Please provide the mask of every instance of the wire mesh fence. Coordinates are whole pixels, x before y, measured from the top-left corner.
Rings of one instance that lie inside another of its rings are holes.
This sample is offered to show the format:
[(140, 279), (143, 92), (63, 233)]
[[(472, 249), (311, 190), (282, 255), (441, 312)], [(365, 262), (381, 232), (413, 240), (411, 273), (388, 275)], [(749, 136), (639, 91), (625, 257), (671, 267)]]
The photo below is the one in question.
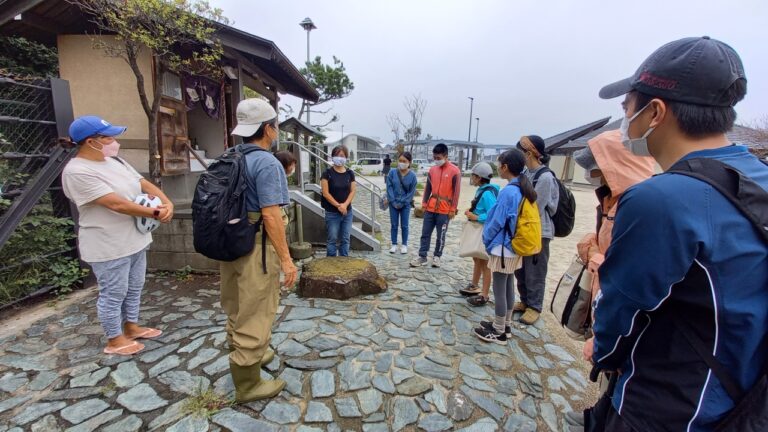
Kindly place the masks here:
[[(77, 258), (74, 225), (70, 203), (63, 194), (58, 176), (48, 184), (41, 184), (43, 171), (57, 147), (56, 115), (50, 81), (46, 79), (11, 76), (0, 71), (0, 231), (11, 231), (7, 240), (0, 245), (0, 307), (9, 305), (32, 294), (54, 290), (65, 291), (83, 278), (84, 274)], [(23, 200), (29, 199), (31, 188), (39, 188), (43, 192), (18, 224), (6, 217), (21, 206)]]

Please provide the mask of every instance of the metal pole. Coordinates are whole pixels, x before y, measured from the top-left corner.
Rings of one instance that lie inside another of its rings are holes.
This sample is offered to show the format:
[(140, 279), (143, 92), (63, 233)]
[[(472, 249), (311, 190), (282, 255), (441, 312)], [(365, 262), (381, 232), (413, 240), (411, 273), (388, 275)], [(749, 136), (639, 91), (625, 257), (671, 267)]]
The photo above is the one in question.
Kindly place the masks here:
[(479, 128), (479, 118), (476, 118), (476, 133), (475, 140), (476, 144), (478, 142)]
[(303, 229), (303, 225), (302, 206), (297, 203), (296, 206), (296, 219), (298, 239), (298, 244), (304, 244)]
[[(473, 106), (474, 98), (472, 97), (467, 97), (469, 98), (471, 102), (470, 109), (469, 122), (469, 126), (468, 137), (467, 142), (471, 142), (472, 117), (473, 115)], [(468, 170), (469, 160), (469, 147), (467, 150), (467, 155), (465, 165), (465, 170)]]
[[(309, 68), (310, 60), (310, 35), (311, 29), (307, 28), (307, 59), (306, 63), (307, 63), (306, 67)], [(307, 124), (311, 126), (310, 119), (310, 102), (305, 100), (306, 107), (307, 111)]]

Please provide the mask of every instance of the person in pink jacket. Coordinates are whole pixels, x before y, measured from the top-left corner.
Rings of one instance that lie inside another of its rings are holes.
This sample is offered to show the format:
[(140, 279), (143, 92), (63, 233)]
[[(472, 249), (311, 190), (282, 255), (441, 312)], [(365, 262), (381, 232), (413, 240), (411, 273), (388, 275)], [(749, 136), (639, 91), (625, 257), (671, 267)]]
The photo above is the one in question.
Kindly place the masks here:
[[(635, 156), (623, 146), (619, 129), (604, 132), (589, 140), (587, 147), (574, 153), (574, 161), (585, 169), (585, 179), (591, 184), (598, 187), (595, 191), (598, 199), (596, 232), (588, 234), (577, 244), (578, 254), (582, 261), (587, 264), (588, 271), (592, 274), (592, 301), (596, 297), (600, 289), (598, 270), (604, 259), (612, 239), (612, 231), (619, 201), (622, 195), (628, 188), (649, 178), (654, 174), (655, 163), (653, 158)], [(593, 339), (591, 338), (584, 343), (583, 354), (587, 361), (591, 360), (593, 349)], [(570, 425), (574, 425), (583, 420), (582, 414), (570, 412), (565, 416)]]
[[(588, 265), (588, 269), (592, 275), (592, 299), (594, 300), (599, 290), (599, 278), (597, 270), (604, 260), (612, 239), (611, 235), (620, 198), (627, 189), (651, 177), (654, 173), (655, 162), (652, 158), (635, 156), (622, 145), (620, 130), (606, 131), (590, 140), (587, 147), (573, 154), (575, 161), (584, 168), (587, 181), (598, 187), (595, 191), (599, 202), (597, 209), (597, 226), (596, 233), (587, 234), (577, 245), (579, 256)], [(591, 338), (585, 345), (585, 358), (591, 358)]]

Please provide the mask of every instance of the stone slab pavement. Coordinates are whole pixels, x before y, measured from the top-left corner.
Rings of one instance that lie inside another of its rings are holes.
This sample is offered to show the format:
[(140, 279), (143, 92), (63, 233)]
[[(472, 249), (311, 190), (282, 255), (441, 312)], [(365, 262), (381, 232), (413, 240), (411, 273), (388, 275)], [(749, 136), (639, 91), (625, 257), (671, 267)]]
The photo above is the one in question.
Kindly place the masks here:
[[(587, 366), (580, 358), (580, 345), (567, 339), (547, 313), (535, 326), (516, 325), (508, 345), (485, 344), (471, 334), (472, 327), (493, 315), (492, 306), (472, 308), (456, 291), (470, 276), (471, 263), (456, 256), (461, 228), (458, 218), (450, 227), (443, 268), (408, 268), (409, 255), (382, 253), (355, 253), (373, 262), (390, 284), (385, 294), (344, 301), (302, 299), (291, 293), (282, 298), (271, 343), (278, 355), (263, 371), (264, 376), (281, 377), (289, 384), (274, 400), (249, 404), (216, 406), (219, 410), (206, 416), (201, 408), (202, 395), (218, 394), (221, 401), (232, 396), (224, 325), (226, 318), (219, 307), (218, 275), (150, 275), (142, 298), (142, 323), (163, 329), (163, 337), (146, 343), (146, 351), (132, 357), (102, 355), (103, 335), (95, 315), (96, 290), (91, 289), (53, 307), (43, 305), (4, 320), (0, 334), (0, 432), (35, 431), (321, 431), (546, 431), (564, 430), (563, 411), (583, 408), (595, 399), (594, 385), (586, 381)], [(554, 241), (550, 289), (567, 266), (579, 236), (590, 224), (584, 221), (571, 238)], [(593, 221), (590, 192), (577, 192), (581, 217)], [(416, 246), (422, 221), (413, 218), (411, 244)]]

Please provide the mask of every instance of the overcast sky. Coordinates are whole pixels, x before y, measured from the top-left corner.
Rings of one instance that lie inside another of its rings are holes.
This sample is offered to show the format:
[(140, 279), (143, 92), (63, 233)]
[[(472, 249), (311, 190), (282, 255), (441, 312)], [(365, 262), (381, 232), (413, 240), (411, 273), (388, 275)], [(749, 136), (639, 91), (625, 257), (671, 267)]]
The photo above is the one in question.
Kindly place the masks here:
[[(343, 61), (356, 88), (348, 98), (331, 103), (342, 119), (331, 127), (379, 138), (387, 144), (393, 140), (386, 121), (387, 113), (404, 113), (403, 98), (415, 92), (428, 101), (423, 123), (423, 132), (447, 139), (467, 139), (469, 123), (470, 96), (475, 97), (473, 117), (480, 117), (479, 141), (485, 143), (515, 143), (522, 134), (536, 134), (547, 137), (606, 116), (621, 116), (620, 100), (601, 101), (596, 95), (602, 86), (632, 74), (642, 61), (661, 44), (684, 37), (708, 35), (732, 45), (742, 57), (748, 80), (748, 95), (737, 107), (740, 122), (752, 122), (768, 113), (768, 0), (703, 1), (699, 0), (649, 0), (626, 2), (586, 0), (429, 0), (288, 0), (280, 2), (250, 2), (238, 0), (212, 0), (241, 29), (273, 41), (299, 67), (306, 61), (306, 33), (297, 23), (309, 16), (319, 28), (311, 33), (311, 56), (319, 55), (329, 62), (334, 54)], [(283, 97), (282, 102), (300, 107), (294, 98)], [(472, 140), (475, 136), (475, 123), (473, 119)]]

